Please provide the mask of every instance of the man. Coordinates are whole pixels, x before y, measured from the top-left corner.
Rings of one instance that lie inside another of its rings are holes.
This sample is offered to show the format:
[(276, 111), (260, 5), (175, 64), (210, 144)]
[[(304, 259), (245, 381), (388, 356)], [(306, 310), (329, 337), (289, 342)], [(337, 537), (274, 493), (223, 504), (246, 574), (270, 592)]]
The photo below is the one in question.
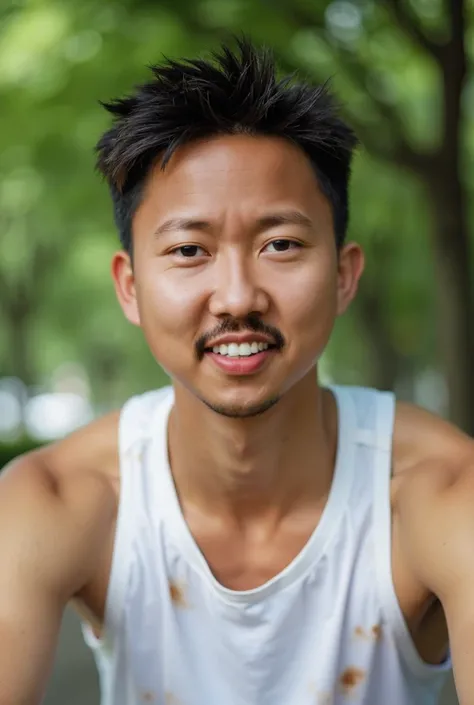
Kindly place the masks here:
[(354, 133), (338, 118), (326, 89), (276, 81), (271, 59), (243, 41), (236, 55), (226, 48), (214, 61), (173, 62), (153, 69), (154, 77), (131, 97), (107, 105), (116, 121), (98, 144), (99, 166), (110, 185), (123, 249), (114, 256), (112, 270), (118, 298), (128, 320), (141, 327), (154, 356), (170, 374), (173, 387), (134, 398), (118, 413), (103, 418), (61, 442), (18, 459), (0, 480), (0, 705), (32, 705), (40, 702), (52, 661), (61, 615), (71, 601), (84, 619), (84, 633), (98, 660), (104, 705), (135, 705), (146, 702), (188, 705), (286, 705), (435, 703), (450, 662), (448, 635), (462, 705), (474, 704), (474, 486), (472, 441), (446, 423), (414, 407), (395, 404), (392, 395), (365, 389), (319, 387), (316, 368), (335, 321), (354, 297), (364, 264), (360, 246), (345, 241), (348, 214), (347, 192)]

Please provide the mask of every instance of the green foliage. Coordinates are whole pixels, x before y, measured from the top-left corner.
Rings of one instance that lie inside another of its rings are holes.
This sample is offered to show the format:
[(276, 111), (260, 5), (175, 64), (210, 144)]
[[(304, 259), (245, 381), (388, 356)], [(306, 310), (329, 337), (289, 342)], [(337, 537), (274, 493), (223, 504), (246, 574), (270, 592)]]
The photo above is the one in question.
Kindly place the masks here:
[[(149, 354), (140, 332), (125, 322), (116, 302), (109, 273), (109, 261), (117, 243), (107, 191), (95, 173), (93, 147), (109, 120), (97, 101), (123, 94), (147, 76), (146, 66), (166, 56), (191, 56), (216, 46), (221, 39), (243, 31), (276, 50), (282, 71), (295, 70), (316, 82), (330, 78), (365, 146), (355, 164), (352, 192), (351, 237), (362, 242), (367, 254), (367, 267), (360, 296), (345, 319), (339, 321), (326, 357), (327, 370), (340, 379), (376, 384), (384, 374), (380, 351), (374, 351), (375, 335), (395, 359), (400, 375), (437, 364), (434, 305), (432, 300), (433, 254), (426, 194), (416, 178), (400, 168), (403, 147), (427, 154), (439, 144), (442, 124), (441, 75), (432, 56), (417, 41), (416, 32), (419, 28), (434, 41), (442, 41), (447, 23), (442, 3), (431, 0), (412, 0), (410, 14), (417, 22), (408, 33), (389, 8), (396, 3), (359, 0), (314, 3), (307, 0), (162, 0), (107, 0), (103, 1), (18, 0), (1, 12), (0, 35), (0, 294), (5, 305), (0, 308), (0, 376), (17, 374), (29, 382), (45, 383), (60, 362), (78, 359), (87, 369), (98, 405), (107, 409), (131, 394), (166, 382), (166, 377)], [(466, 186), (472, 190), (471, 146), (474, 142), (472, 119), (465, 119), (463, 158)], [(464, 103), (470, 105), (474, 93), (469, 80)]]

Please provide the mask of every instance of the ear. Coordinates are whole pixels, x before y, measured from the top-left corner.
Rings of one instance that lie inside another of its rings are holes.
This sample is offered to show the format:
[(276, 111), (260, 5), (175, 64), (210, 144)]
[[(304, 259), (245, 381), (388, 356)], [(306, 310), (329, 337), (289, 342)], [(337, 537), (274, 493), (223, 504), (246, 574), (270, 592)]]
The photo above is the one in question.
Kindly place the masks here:
[(359, 280), (363, 272), (365, 263), (364, 254), (361, 247), (356, 243), (348, 243), (339, 251), (338, 260), (338, 289), (337, 314), (340, 315), (344, 313), (354, 298), (357, 292)]
[(137, 326), (141, 324), (136, 295), (133, 269), (130, 257), (128, 253), (124, 251), (119, 251), (114, 255), (111, 265), (111, 271), (118, 300), (126, 318), (133, 324)]

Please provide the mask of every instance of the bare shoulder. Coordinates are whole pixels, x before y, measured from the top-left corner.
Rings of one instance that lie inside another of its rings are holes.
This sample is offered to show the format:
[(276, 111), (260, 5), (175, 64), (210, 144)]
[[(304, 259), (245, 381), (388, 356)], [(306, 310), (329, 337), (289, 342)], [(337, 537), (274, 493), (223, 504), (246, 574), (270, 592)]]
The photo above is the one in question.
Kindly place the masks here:
[(91, 579), (100, 563), (102, 548), (114, 523), (116, 504), (112, 483), (108, 474), (113, 464), (114, 443), (111, 439), (116, 422), (113, 417), (100, 421), (59, 443), (21, 457), (4, 469), (0, 476), (0, 642), (9, 646), (2, 651), (0, 662), (1, 703), (40, 703), (52, 664), (63, 612), (66, 605)]
[(91, 473), (102, 474), (107, 477), (114, 474), (118, 465), (118, 431), (120, 412), (117, 411), (106, 415), (79, 429), (60, 441), (46, 446), (39, 450), (21, 457), (17, 463), (20, 466), (36, 458), (40, 459), (43, 466), (48, 468), (49, 472), (54, 474), (59, 480), (66, 481), (77, 474), (81, 476)]
[(469, 461), (473, 451), (474, 443), (472, 439), (455, 426), (440, 417), (414, 405), (397, 401), (393, 442), (394, 473), (398, 475), (406, 471), (431, 465), (439, 470), (443, 467), (447, 470), (458, 470), (463, 467), (465, 460)]
[(474, 572), (474, 441), (448, 422), (416, 407), (406, 404), (398, 404), (394, 436), (394, 510), (404, 553), (421, 582), (442, 600), (459, 584), (462, 571), (469, 570), (473, 573), (468, 580), (471, 586)]
[(64, 440), (20, 457), (4, 469), (0, 476), (0, 553), (3, 565), (21, 555), (26, 569), (30, 564), (32, 573), (40, 569), (43, 576), (48, 575), (64, 588), (67, 598), (81, 588), (89, 579), (96, 566), (96, 547), (100, 546), (101, 535), (106, 536), (115, 517), (117, 501), (116, 483), (118, 464), (117, 433), (118, 412), (105, 417), (74, 433)]

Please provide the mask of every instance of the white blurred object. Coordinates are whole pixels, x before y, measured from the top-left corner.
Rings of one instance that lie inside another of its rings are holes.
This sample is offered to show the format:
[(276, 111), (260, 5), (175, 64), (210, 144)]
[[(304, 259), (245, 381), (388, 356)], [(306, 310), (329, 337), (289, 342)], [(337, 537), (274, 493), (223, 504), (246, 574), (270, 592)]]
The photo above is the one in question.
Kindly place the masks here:
[(326, 9), (325, 14), (326, 26), (334, 38), (344, 43), (351, 43), (360, 38), (362, 31), (362, 21), (363, 19), (361, 10), (354, 3), (344, 0), (336, 0), (330, 3)]
[(61, 438), (76, 429), (92, 420), (93, 416), (93, 410), (88, 400), (78, 394), (68, 393), (44, 393), (33, 397), (27, 403), (24, 414), (26, 430), (31, 437), (43, 441), (50, 441)]
[(0, 437), (7, 438), (18, 435), (22, 420), (22, 409), (20, 400), (13, 394), (10, 391), (0, 388)]
[(447, 384), (443, 376), (438, 372), (431, 369), (427, 369), (416, 379), (414, 391), (414, 400), (416, 404), (432, 412), (443, 416), (447, 413), (449, 400)]
[(84, 398), (90, 398), (90, 387), (86, 371), (83, 366), (75, 362), (65, 362), (57, 368), (52, 376), (51, 383), (51, 390), (56, 393), (68, 393), (78, 395)]

